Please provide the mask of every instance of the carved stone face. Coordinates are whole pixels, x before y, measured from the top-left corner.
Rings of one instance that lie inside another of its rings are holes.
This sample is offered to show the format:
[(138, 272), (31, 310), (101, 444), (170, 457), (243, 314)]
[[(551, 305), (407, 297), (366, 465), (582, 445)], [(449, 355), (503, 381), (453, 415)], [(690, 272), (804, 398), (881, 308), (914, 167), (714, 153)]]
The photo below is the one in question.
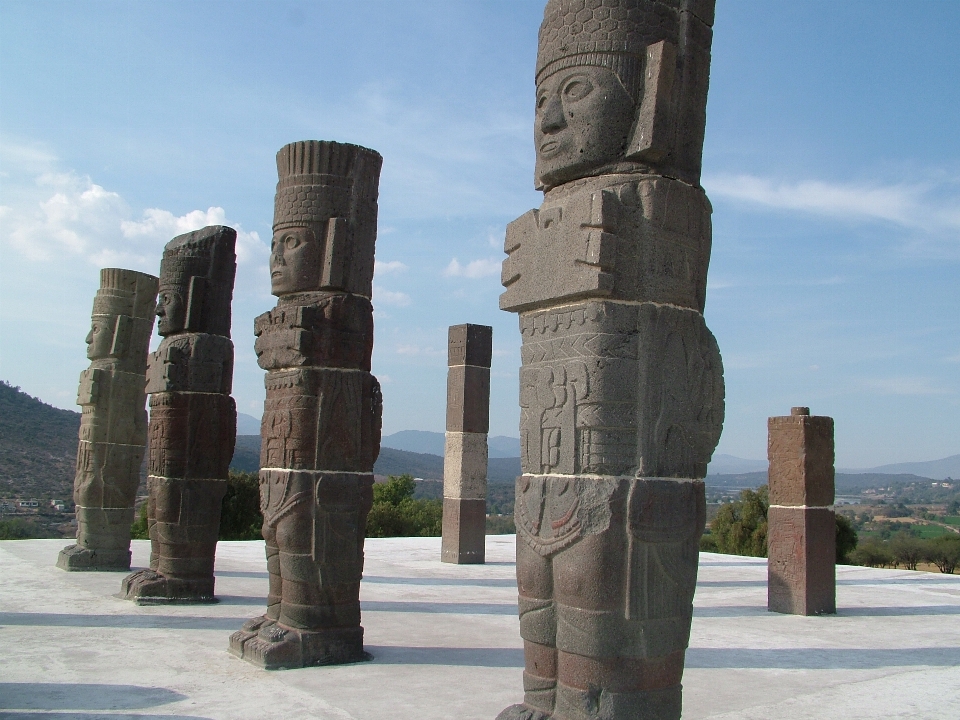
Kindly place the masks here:
[(536, 118), (535, 122), (536, 174), (538, 186), (553, 186), (588, 175), (593, 168), (614, 162), (623, 155), (634, 120), (635, 104), (614, 72), (606, 68), (586, 66), (561, 70), (545, 78), (537, 88)]
[(116, 316), (93, 316), (91, 323), (91, 329), (85, 340), (87, 344), (87, 356), (89, 360), (101, 359), (109, 357), (113, 342), (113, 333)]
[(169, 288), (163, 288), (159, 293), (156, 314), (158, 318), (158, 333), (163, 336), (184, 330), (186, 326), (186, 305), (182, 292)]
[(294, 227), (276, 231), (272, 240), (270, 266), (272, 294), (278, 296), (289, 293), (316, 290), (319, 282), (318, 278), (321, 264), (320, 245), (311, 229), (307, 227)]

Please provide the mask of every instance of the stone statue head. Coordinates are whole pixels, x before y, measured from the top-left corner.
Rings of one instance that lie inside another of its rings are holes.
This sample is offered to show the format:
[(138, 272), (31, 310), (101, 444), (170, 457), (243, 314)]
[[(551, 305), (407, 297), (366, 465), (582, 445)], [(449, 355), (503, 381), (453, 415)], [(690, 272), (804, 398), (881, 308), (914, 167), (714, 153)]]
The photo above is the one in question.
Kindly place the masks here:
[(152, 320), (155, 311), (158, 285), (158, 278), (144, 273), (116, 268), (105, 268), (100, 271), (100, 288), (95, 296), (91, 321), (91, 329), (86, 338), (88, 358), (92, 360), (111, 358), (122, 358), (129, 352), (145, 351), (148, 338), (135, 337), (145, 329), (148, 336), (150, 325), (135, 320)]
[(699, 149), (693, 158), (678, 133), (702, 136), (713, 9), (713, 0), (548, 0), (540, 30), (536, 76), (536, 187), (543, 190), (586, 176), (647, 167), (694, 165), (699, 178)]
[(182, 332), (200, 332), (230, 337), (231, 305), (236, 268), (235, 242), (237, 233), (231, 228), (223, 226), (210, 226), (174, 238), (164, 248), (159, 281), (159, 294), (156, 311), (159, 335), (166, 336)]
[(327, 141), (301, 141), (284, 146), (277, 155), (278, 174), (270, 265), (272, 293), (276, 296), (322, 290), (345, 290), (369, 297), (372, 279), (376, 225), (378, 184), (382, 158), (374, 151), (359, 146)]

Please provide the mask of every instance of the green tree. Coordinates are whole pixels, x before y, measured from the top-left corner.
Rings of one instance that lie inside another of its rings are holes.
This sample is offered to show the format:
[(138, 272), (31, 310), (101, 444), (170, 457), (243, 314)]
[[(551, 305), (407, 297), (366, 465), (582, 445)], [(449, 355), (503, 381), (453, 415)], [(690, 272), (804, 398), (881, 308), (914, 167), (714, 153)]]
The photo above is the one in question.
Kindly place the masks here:
[(27, 539), (31, 538), (32, 534), (30, 527), (27, 523), (17, 517), (9, 520), (0, 520), (0, 540), (14, 540)]
[(926, 542), (919, 539), (907, 531), (899, 531), (890, 542), (889, 549), (893, 556), (895, 563), (909, 570), (916, 570), (918, 563), (922, 561), (926, 553)]
[(884, 567), (888, 565), (892, 565), (896, 560), (886, 544), (874, 539), (869, 539), (858, 545), (858, 547), (849, 554), (849, 559), (852, 564), (870, 567)]
[(140, 506), (135, 520), (131, 527), (131, 539), (149, 539), (148, 522), (148, 501), (144, 500)]
[(231, 471), (227, 483), (227, 490), (222, 502), (219, 535), (219, 540), (257, 540), (262, 539), (261, 531), (263, 523), (263, 517), (260, 511), (259, 479), (257, 473)]
[(836, 564), (843, 564), (847, 563), (848, 555), (857, 547), (858, 541), (858, 535), (849, 518), (838, 513), (836, 516)]
[(367, 518), (366, 537), (383, 537), (440, 536), (442, 531), (442, 500), (415, 500), (413, 497), (416, 485), (412, 475), (406, 474), (399, 476), (390, 476), (387, 482), (375, 484), (373, 491), (373, 504)]
[(767, 556), (767, 514), (769, 503), (767, 486), (763, 485), (755, 491), (747, 489), (741, 491), (739, 499), (723, 505), (711, 525), (711, 535), (715, 539), (716, 545), (720, 553), (763, 557)]
[(926, 541), (926, 559), (936, 565), (942, 573), (952, 574), (960, 562), (960, 536), (950, 533)]

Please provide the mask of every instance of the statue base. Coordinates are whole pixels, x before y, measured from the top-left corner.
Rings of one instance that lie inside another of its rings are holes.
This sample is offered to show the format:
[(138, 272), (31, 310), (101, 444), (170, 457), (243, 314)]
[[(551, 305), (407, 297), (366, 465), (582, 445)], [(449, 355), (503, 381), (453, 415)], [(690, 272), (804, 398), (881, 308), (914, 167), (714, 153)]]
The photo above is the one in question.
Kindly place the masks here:
[(205, 604), (219, 602), (214, 595), (214, 578), (189, 579), (169, 578), (150, 570), (141, 570), (133, 573), (124, 579), (120, 595), (123, 599), (131, 600), (140, 605), (169, 604)]
[(304, 667), (353, 663), (371, 660), (372, 656), (363, 650), (363, 627), (305, 630), (290, 628), (262, 615), (247, 622), (230, 637), (229, 652), (253, 664), (268, 670), (300, 668)]
[(131, 553), (129, 549), (96, 549), (84, 547), (78, 544), (65, 547), (60, 552), (55, 566), (66, 571), (122, 571), (126, 572), (130, 571)]

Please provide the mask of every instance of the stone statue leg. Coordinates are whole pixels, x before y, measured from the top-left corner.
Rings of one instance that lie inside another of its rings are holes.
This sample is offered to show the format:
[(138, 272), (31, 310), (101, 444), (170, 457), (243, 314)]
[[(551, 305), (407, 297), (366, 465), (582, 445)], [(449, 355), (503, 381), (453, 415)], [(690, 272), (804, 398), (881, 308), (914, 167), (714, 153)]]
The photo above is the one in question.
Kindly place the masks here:
[(548, 714), (553, 712), (557, 677), (556, 619), (555, 615), (552, 558), (539, 555), (518, 537), (517, 552), (517, 571), (520, 617), (520, 634), (524, 641), (525, 668), (523, 677), (524, 687), (524, 705)]
[(151, 570), (135, 574), (125, 581), (124, 593), (141, 604), (179, 602), (216, 602), (214, 595), (214, 565), (222, 499), (226, 492), (226, 480), (188, 480), (150, 477), (153, 520), (150, 528), (151, 540)]
[(265, 484), (267, 513), (264, 534), (268, 544), (268, 566), (272, 561), (279, 570), (279, 596), (274, 573), (271, 569), (271, 594), (268, 599), (268, 614), (251, 620), (231, 637), (230, 651), (267, 669), (360, 661), (369, 657), (362, 649), (359, 594), (366, 516), (372, 503), (372, 476), (349, 473), (324, 473), (313, 471), (268, 471), (284, 478), (275, 489), (268, 476)]

